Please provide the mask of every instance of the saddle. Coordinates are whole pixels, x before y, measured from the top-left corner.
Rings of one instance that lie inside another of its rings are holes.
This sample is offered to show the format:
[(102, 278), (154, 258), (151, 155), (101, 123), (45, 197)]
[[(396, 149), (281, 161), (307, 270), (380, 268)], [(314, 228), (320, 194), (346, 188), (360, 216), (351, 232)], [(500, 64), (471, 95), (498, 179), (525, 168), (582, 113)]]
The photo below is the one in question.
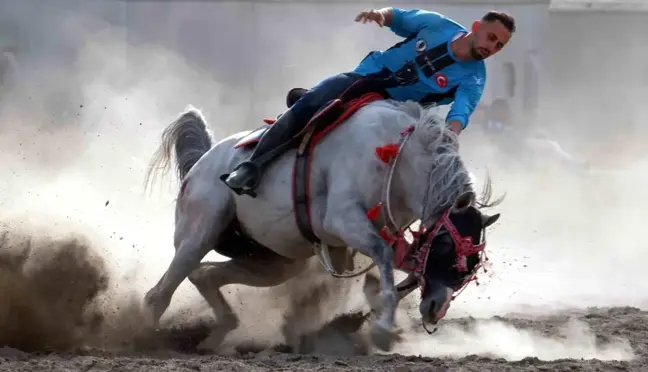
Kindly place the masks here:
[[(384, 99), (385, 96), (379, 93), (368, 93), (347, 102), (342, 102), (339, 98), (331, 101), (318, 110), (301, 132), (275, 150), (281, 152), (296, 145), (297, 149), (293, 171), (292, 184), (293, 204), (295, 211), (296, 222), (303, 236), (312, 243), (320, 242), (318, 238), (314, 233), (311, 225), (309, 188), (310, 174), (310, 167), (314, 150), (324, 137), (363, 106), (377, 100)], [(236, 148), (245, 148), (249, 150), (253, 149), (275, 120), (271, 119), (264, 119), (266, 125), (256, 129), (240, 140), (233, 146)], [(293, 88), (286, 94), (286, 104), (288, 109), (309, 90), (302, 88)]]
[[(313, 116), (302, 131), (290, 140), (281, 146), (283, 149), (278, 151), (283, 152), (284, 149), (291, 147), (296, 146), (299, 139), (315, 125), (319, 128), (315, 129), (316, 133), (329, 123), (335, 121), (337, 117), (343, 114), (342, 102), (338, 99), (329, 102), (318, 110)], [(281, 113), (274, 118), (264, 118), (263, 120), (266, 124), (254, 130), (235, 144), (234, 148), (242, 148), (253, 149), (260, 140), (263, 135), (275, 121), (281, 117)], [(309, 90), (302, 88), (293, 88), (286, 94), (286, 105), (289, 108)]]

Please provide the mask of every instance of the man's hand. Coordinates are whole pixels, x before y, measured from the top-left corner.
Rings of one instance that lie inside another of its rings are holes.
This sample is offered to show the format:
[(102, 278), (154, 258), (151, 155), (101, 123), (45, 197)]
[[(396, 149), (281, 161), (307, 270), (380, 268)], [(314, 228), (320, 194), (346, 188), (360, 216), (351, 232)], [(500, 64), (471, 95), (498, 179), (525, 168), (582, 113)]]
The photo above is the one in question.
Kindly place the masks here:
[(358, 14), (355, 19), (356, 22), (362, 22), (363, 24), (372, 21), (377, 23), (381, 27), (385, 26), (386, 24), (389, 25), (391, 20), (387, 13), (389, 9), (386, 8), (378, 10), (373, 9), (369, 10), (365, 10)]
[(451, 120), (448, 124), (449, 128), (458, 135), (461, 133), (462, 129), (462, 127), (461, 122), (460, 122), (456, 120)]
[[(447, 124), (451, 131), (453, 131), (457, 136), (458, 137), (459, 135), (462, 131), (462, 127), (461, 122), (460, 122), (456, 120), (452, 120)], [(457, 149), (459, 149), (459, 143), (458, 139), (457, 137), (457, 142), (455, 144)]]

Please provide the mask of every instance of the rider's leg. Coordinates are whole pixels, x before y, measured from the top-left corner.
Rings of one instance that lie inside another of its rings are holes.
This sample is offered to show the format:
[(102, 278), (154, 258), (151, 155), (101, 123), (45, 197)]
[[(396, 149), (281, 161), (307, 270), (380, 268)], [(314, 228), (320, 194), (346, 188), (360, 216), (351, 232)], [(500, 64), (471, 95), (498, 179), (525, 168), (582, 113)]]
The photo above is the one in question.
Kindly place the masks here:
[(363, 77), (352, 73), (343, 73), (326, 79), (322, 81), (309, 90), (286, 111), (270, 127), (256, 146), (249, 160), (243, 162), (236, 166), (234, 170), (224, 181), (231, 189), (254, 189), (260, 180), (263, 170), (275, 157), (280, 156), (279, 152), (274, 153), (269, 157), (264, 155), (291, 139), (300, 132), (310, 119), (321, 106), (337, 97), (356, 81)]

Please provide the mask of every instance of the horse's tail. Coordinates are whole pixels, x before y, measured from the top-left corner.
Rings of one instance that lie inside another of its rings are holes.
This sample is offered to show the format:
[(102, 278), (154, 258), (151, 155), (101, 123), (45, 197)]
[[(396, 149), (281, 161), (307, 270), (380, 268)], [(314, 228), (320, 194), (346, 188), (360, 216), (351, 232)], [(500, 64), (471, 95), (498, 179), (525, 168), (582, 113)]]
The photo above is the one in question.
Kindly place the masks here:
[(172, 152), (175, 152), (176, 168), (177, 175), (180, 181), (184, 179), (190, 170), (206, 152), (208, 152), (212, 146), (212, 138), (202, 115), (198, 110), (190, 106), (174, 121), (163, 131), (161, 144), (155, 152), (151, 160), (145, 179), (145, 186), (149, 185), (155, 179), (157, 172), (168, 173), (172, 156)]

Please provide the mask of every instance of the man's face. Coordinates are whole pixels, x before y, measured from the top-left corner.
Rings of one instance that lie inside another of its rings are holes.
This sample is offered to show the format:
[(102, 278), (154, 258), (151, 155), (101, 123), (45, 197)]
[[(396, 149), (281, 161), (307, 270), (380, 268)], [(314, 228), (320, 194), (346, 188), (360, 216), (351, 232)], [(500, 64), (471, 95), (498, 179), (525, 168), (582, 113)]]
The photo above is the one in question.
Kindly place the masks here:
[(511, 37), (511, 34), (505, 26), (500, 21), (486, 22), (480, 21), (474, 34), (471, 50), (472, 57), (477, 60), (483, 60), (499, 52), (508, 42)]

